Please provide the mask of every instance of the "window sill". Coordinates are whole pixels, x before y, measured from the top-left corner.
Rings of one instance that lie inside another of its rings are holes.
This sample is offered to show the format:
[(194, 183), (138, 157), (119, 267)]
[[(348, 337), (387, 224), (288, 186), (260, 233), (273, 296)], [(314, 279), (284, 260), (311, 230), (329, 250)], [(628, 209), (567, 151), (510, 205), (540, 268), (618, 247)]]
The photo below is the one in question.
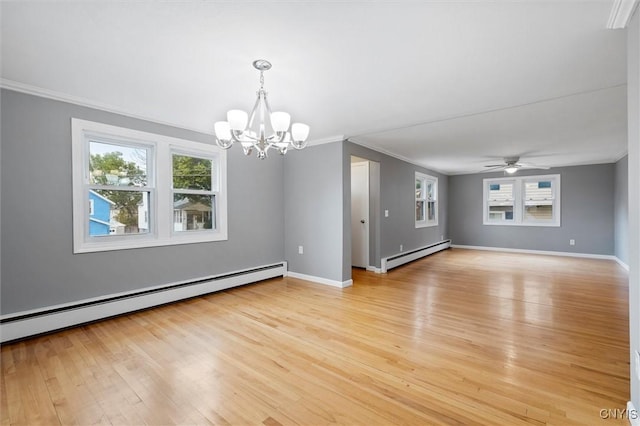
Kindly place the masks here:
[(434, 227), (438, 226), (438, 224), (437, 222), (434, 222), (430, 223), (416, 223), (415, 226), (416, 229), (421, 228), (430, 227)]
[(226, 241), (228, 237), (226, 232), (195, 232), (188, 235), (175, 235), (170, 238), (160, 239), (156, 238), (131, 236), (134, 240), (128, 240), (120, 239), (116, 241), (92, 242), (85, 242), (74, 245), (74, 254), (110, 251), (132, 249), (167, 246), (209, 242)]
[(559, 222), (547, 222), (543, 223), (527, 222), (514, 223), (502, 222), (489, 222), (485, 221), (482, 225), (497, 226), (507, 226), (530, 227), (559, 227), (561, 226)]

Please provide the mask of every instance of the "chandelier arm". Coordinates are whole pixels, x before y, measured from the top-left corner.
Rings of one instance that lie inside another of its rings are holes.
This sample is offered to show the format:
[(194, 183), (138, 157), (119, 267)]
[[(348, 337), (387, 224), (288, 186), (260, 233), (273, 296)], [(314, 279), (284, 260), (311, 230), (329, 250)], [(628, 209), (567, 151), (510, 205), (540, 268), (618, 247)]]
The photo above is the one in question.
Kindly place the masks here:
[(249, 129), (253, 126), (253, 122), (255, 118), (256, 112), (260, 102), (261, 96), (264, 91), (260, 89), (257, 93), (257, 96), (256, 101), (253, 107), (249, 116), (249, 120), (247, 125), (247, 129)]
[(272, 144), (279, 143), (283, 142), (286, 136), (287, 132), (283, 132), (276, 132), (265, 140), (269, 141), (268, 142)]
[(243, 133), (238, 131), (232, 130), (231, 133), (231, 138), (233, 142), (236, 142), (241, 143), (240, 139), (237, 137), (236, 133)]
[(232, 131), (231, 134), (233, 142), (244, 143), (248, 142), (246, 140), (244, 141), (239, 138), (238, 135), (242, 135), (242, 137), (249, 139), (250, 139), (251, 143), (256, 144), (254, 143), (260, 139), (254, 137), (247, 132), (236, 131)]
[(271, 108), (267, 99), (267, 93), (266, 91), (262, 91), (264, 92), (264, 98), (263, 96), (264, 101), (267, 111), (269, 114), (269, 120), (271, 120), (270, 117), (272, 113), (272, 112)]

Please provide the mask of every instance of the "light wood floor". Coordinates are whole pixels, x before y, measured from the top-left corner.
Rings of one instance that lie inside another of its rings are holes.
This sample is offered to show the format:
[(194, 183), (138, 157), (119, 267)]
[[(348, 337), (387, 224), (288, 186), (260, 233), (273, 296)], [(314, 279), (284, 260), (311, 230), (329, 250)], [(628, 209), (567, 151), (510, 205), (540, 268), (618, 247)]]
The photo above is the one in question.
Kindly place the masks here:
[(600, 409), (624, 409), (629, 398), (628, 296), (627, 273), (613, 261), (510, 254), (454, 249), (439, 253), (381, 275), (354, 270), (354, 287), (342, 290), (291, 278), (270, 280), (5, 346), (1, 348), (1, 424), (174, 424), (267, 425), (290, 424), (321, 425), (337, 423), (371, 425), (402, 424), (626, 424), (622, 421), (600, 420)]

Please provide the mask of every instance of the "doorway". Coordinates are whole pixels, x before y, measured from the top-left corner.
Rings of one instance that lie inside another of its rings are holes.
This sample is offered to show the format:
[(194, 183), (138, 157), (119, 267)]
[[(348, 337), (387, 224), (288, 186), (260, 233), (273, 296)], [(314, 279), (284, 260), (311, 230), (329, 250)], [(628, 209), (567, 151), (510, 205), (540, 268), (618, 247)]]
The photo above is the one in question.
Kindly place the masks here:
[(352, 266), (366, 269), (369, 265), (369, 233), (370, 229), (369, 206), (370, 193), (369, 188), (369, 173), (370, 165), (368, 160), (353, 156), (351, 158), (351, 252)]

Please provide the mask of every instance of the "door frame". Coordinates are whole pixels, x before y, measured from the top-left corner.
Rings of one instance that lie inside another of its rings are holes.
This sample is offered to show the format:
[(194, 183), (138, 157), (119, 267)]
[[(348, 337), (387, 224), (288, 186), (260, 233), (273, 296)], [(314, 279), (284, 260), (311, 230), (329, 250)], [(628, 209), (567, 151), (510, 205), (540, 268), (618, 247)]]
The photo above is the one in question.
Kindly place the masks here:
[[(365, 189), (366, 197), (366, 205), (364, 217), (365, 223), (365, 229), (363, 233), (364, 243), (363, 241), (364, 255), (364, 268), (369, 269), (371, 265), (370, 246), (371, 222), (370, 217), (371, 201), (370, 184), (369, 180), (370, 176), (370, 161), (359, 157), (354, 157), (363, 161), (352, 162), (351, 165), (351, 204), (353, 207), (353, 169), (356, 167), (365, 167), (366, 169)], [(351, 266), (355, 266), (353, 257), (354, 237), (354, 230), (352, 226), (351, 229), (351, 241), (352, 253)], [(352, 207), (351, 212), (351, 216), (350, 220), (353, 226), (354, 219), (354, 212)]]

